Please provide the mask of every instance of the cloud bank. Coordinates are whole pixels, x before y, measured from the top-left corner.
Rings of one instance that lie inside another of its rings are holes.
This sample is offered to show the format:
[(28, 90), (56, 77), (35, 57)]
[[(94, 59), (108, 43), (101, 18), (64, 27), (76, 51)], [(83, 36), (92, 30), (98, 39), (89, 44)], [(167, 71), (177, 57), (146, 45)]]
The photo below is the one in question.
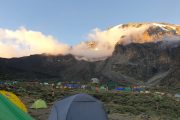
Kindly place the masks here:
[(40, 32), (28, 30), (26, 28), (22, 27), (14, 31), (13, 30), (5, 29), (0, 29), (0, 57), (7, 58), (16, 57), (27, 56), (33, 54), (40, 54), (44, 53), (51, 54), (67, 54), (69, 50), (69, 46), (65, 44), (59, 42), (56, 39), (49, 35), (47, 36)]

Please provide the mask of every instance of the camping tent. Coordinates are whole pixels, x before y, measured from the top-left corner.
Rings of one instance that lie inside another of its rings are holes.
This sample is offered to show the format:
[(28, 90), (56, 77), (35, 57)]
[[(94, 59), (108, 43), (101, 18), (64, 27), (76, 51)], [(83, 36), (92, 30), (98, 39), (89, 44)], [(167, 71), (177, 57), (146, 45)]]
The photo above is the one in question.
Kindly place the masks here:
[(102, 104), (101, 103), (101, 102), (94, 98), (89, 95), (85, 94), (78, 94), (71, 96), (60, 101), (58, 101), (54, 104), (51, 112), (49, 118), (49, 120), (107, 120), (107, 116)]
[(107, 89), (103, 86), (101, 86), (100, 89), (101, 91), (105, 91)]
[(71, 89), (76, 89), (82, 87), (78, 84), (65, 84), (64, 86)]
[(58, 81), (57, 86), (59, 86), (63, 83), (59, 82)]
[(175, 98), (180, 98), (180, 94), (175, 94)]
[(91, 78), (92, 83), (98, 84), (100, 82), (98, 78)]
[(130, 87), (126, 87), (125, 86), (124, 91), (130, 92), (131, 90), (131, 88)]
[(43, 108), (47, 108), (47, 105), (45, 101), (41, 99), (36, 100), (32, 105), (31, 108), (38, 109)]
[(27, 112), (27, 110), (25, 106), (18, 97), (14, 94), (13, 93), (2, 90), (0, 90), (0, 95), (2, 95), (6, 97), (8, 99), (13, 103), (19, 107), (19, 108), (25, 112)]
[(124, 88), (122, 87), (117, 87), (119, 88), (115, 88), (115, 90), (120, 91), (124, 91)]
[(23, 111), (18, 107), (14, 104), (7, 98), (1, 94), (0, 95), (0, 120), (34, 120), (33, 118), (28, 115), (28, 114)]

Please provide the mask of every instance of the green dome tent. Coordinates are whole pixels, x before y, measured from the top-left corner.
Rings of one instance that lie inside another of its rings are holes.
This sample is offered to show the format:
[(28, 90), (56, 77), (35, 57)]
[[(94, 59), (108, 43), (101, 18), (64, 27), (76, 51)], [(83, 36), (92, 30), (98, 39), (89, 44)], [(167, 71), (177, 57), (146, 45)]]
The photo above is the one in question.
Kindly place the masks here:
[(7, 98), (0, 94), (0, 120), (34, 120), (33, 118), (19, 108), (9, 100)]
[(100, 89), (100, 91), (105, 91), (107, 89), (103, 86), (101, 86)]
[(47, 108), (47, 105), (45, 101), (41, 99), (36, 100), (32, 105), (31, 108), (37, 109), (46, 108)]
[(45, 101), (41, 99), (36, 100), (32, 105), (31, 108), (37, 109), (46, 108), (47, 108), (47, 105)]

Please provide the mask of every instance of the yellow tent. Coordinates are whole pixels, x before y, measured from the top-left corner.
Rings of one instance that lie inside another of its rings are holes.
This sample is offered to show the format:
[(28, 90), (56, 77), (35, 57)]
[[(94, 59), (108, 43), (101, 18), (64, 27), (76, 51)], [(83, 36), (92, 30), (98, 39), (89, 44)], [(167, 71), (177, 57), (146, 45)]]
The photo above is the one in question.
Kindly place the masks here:
[(27, 112), (27, 109), (20, 99), (14, 94), (13, 93), (2, 90), (0, 90), (0, 94), (1, 94), (7, 98), (13, 103), (17, 106), (22, 110), (25, 112)]

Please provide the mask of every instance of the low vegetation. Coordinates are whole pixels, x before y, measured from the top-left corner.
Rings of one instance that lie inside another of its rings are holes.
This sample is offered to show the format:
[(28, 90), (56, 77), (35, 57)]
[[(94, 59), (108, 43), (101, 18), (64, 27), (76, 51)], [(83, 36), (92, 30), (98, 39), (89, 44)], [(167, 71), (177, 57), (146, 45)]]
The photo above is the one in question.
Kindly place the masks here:
[(35, 113), (39, 110), (35, 110), (29, 109), (29, 113), (34, 117), (39, 120), (43, 119), (44, 118), (39, 116), (48, 116), (50, 109), (53, 104), (53, 102), (68, 96), (79, 93), (87, 93), (95, 97), (101, 101), (102, 101), (109, 116), (110, 120), (129, 120), (162, 120), (176, 120), (180, 119), (180, 101), (176, 100), (174, 97), (167, 95), (169, 94), (162, 95), (158, 95), (153, 92), (147, 94), (143, 93), (128, 92), (124, 92), (110, 91), (106, 92), (104, 91), (98, 92), (86, 90), (69, 90), (63, 91), (59, 89), (55, 89), (55, 94), (56, 95), (52, 96), (51, 92), (51, 87), (46, 86), (40, 87), (41, 86), (37, 87), (36, 86), (32, 87), (30, 86), (25, 85), (21, 86), (16, 86), (18, 87), (14, 90), (10, 89), (8, 90), (11, 91), (20, 96), (28, 108), (30, 107), (34, 100), (39, 99), (39, 98), (44, 99), (47, 103), (49, 107), (46, 111), (46, 109), (43, 110), (46, 114), (42, 114), (42, 111), (40, 112), (41, 114)]

